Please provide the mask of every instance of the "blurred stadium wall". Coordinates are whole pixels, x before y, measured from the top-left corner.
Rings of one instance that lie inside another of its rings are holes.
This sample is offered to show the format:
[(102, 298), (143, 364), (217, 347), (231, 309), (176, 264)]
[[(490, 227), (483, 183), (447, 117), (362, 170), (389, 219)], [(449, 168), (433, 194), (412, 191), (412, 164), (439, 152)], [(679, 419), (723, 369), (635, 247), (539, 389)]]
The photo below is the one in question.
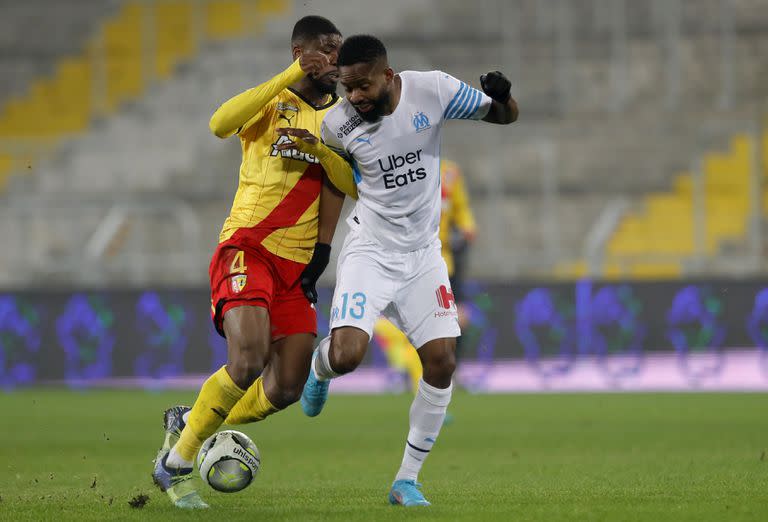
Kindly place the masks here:
[[(707, 387), (728, 373), (732, 387), (768, 387), (764, 346), (768, 341), (768, 305), (765, 255), (768, 157), (768, 11), (763, 0), (391, 0), (384, 2), (245, 0), (31, 0), (0, 4), (0, 381), (5, 386), (63, 377), (79, 383), (118, 376), (155, 378), (202, 372), (222, 360), (221, 343), (207, 327), (207, 265), (236, 188), (240, 153), (236, 140), (220, 141), (209, 134), (206, 121), (220, 102), (283, 69), (289, 59), (288, 34), (297, 17), (320, 13), (334, 20), (345, 34), (368, 32), (384, 38), (395, 69), (442, 69), (477, 85), (479, 73), (499, 69), (509, 74), (522, 119), (510, 129), (459, 122), (447, 128), (442, 154), (463, 166), (479, 230), (469, 259), (473, 313), (465, 371), (477, 376), (478, 390), (492, 381), (493, 361), (522, 358), (532, 387), (624, 386), (625, 376), (666, 376), (655, 387)], [(593, 357), (591, 377), (574, 374), (582, 357)], [(688, 373), (691, 355), (702, 355), (701, 364)], [(657, 352), (667, 366), (647, 366)], [(384, 388), (399, 378), (382, 374)], [(323, 281), (333, 283), (332, 266)], [(383, 361), (372, 349), (372, 364)]]

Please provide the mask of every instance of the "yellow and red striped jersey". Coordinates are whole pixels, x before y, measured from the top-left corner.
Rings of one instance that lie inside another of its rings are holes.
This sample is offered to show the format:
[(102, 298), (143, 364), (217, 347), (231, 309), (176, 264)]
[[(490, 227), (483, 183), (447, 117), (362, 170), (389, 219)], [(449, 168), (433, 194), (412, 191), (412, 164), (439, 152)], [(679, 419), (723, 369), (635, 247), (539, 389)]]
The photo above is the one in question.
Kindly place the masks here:
[(265, 84), (245, 92), (222, 105), (210, 122), (212, 131), (223, 138), (229, 134), (226, 120), (237, 114), (241, 116), (250, 109), (252, 115), (237, 131), (241, 142), (242, 154), (238, 187), (230, 213), (224, 224), (218, 240), (222, 243), (237, 234), (236, 239), (247, 243), (260, 244), (277, 256), (306, 264), (311, 258), (318, 232), (319, 199), (324, 171), (316, 157), (298, 150), (280, 151), (275, 147), (290, 138), (277, 135), (276, 129), (282, 127), (303, 128), (318, 136), (324, 114), (340, 100), (334, 93), (322, 107), (316, 107), (288, 86), (304, 76), (297, 61), (282, 73)]

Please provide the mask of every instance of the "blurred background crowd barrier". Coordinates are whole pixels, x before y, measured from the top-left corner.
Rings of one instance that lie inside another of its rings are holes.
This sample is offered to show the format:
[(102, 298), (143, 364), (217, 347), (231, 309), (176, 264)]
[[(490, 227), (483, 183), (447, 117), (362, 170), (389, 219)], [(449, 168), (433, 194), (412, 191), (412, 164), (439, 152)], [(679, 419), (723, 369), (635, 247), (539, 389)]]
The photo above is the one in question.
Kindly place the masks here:
[[(465, 310), (470, 324), (464, 329), (463, 351), (459, 366), (460, 384), (473, 391), (610, 390), (768, 390), (768, 282), (723, 280), (700, 282), (599, 284), (584, 280), (578, 283), (540, 284), (467, 284)], [(204, 290), (113, 291), (93, 292), (23, 292), (0, 294), (0, 386), (9, 389), (22, 385), (64, 383), (74, 387), (103, 386), (182, 387), (198, 385), (201, 379), (226, 361), (226, 343), (212, 328), (207, 294)], [(403, 373), (390, 369), (375, 335), (363, 369), (339, 380), (337, 389), (360, 392), (401, 390), (407, 383)], [(331, 291), (323, 289), (318, 310), (321, 336), (326, 335)]]
[[(762, 330), (747, 325), (761, 311), (766, 265), (768, 142), (768, 10), (763, 0), (390, 0), (386, 2), (333, 0), (29, 0), (0, 2), (0, 289), (0, 379), (7, 386), (32, 381), (205, 373), (224, 356), (208, 325), (207, 265), (235, 191), (240, 154), (237, 140), (220, 141), (209, 134), (207, 121), (219, 103), (282, 70), (290, 62), (289, 33), (297, 17), (312, 13), (330, 17), (345, 34), (371, 32), (385, 40), (395, 69), (442, 69), (478, 86), (478, 75), (497, 68), (508, 74), (521, 109), (521, 120), (509, 129), (461, 122), (447, 127), (442, 153), (462, 166), (479, 226), (468, 266), (478, 315), (468, 336), (475, 350), (463, 372), (480, 372), (490, 358), (525, 358), (544, 388), (578, 368), (579, 355), (626, 354), (631, 368), (609, 386), (622, 386), (645, 368), (642, 355), (666, 349), (682, 387), (716, 381), (688, 375), (680, 355), (706, 348), (715, 355), (700, 371), (720, 375), (729, 368), (725, 354), (745, 358), (753, 387), (765, 387)], [(613, 342), (594, 332), (598, 311), (618, 331)], [(600, 280), (588, 293), (604, 304), (584, 307), (583, 287)], [(529, 340), (540, 326), (548, 342)], [(677, 321), (694, 323), (694, 334), (675, 325)], [(329, 268), (322, 281), (330, 286), (334, 271)], [(550, 361), (535, 370), (531, 358)]]

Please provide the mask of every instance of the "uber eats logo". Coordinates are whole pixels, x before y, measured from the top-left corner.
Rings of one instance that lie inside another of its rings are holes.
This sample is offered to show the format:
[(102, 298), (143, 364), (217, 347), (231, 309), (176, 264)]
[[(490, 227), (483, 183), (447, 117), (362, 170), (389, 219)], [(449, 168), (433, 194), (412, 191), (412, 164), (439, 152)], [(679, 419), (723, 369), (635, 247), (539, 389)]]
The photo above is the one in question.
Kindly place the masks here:
[[(398, 187), (402, 187), (410, 183), (425, 179), (427, 175), (425, 168), (423, 167), (414, 168), (415, 164), (422, 161), (421, 155), (422, 149), (413, 152), (409, 152), (403, 155), (390, 155), (383, 159), (379, 157), (378, 162), (379, 166), (384, 174), (383, 178), (386, 189), (393, 189)], [(408, 166), (408, 171), (400, 172), (395, 171)]]

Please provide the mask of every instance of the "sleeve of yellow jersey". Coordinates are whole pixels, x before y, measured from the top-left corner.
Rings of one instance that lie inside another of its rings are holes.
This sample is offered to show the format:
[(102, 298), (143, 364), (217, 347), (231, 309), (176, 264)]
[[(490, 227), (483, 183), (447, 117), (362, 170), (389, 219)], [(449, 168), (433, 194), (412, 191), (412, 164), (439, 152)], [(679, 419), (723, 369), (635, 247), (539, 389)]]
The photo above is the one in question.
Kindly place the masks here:
[(336, 188), (354, 199), (358, 199), (358, 194), (352, 166), (348, 161), (326, 145), (322, 141), (312, 144), (306, 142), (300, 139), (295, 139), (298, 149), (304, 152), (315, 156), (319, 161), (325, 172), (327, 177)]
[(455, 226), (465, 233), (474, 234), (476, 226), (475, 221), (469, 202), (462, 175), (459, 173), (456, 179), (452, 194), (451, 208), (453, 209), (453, 219)]
[(300, 139), (294, 140), (298, 149), (317, 158), (325, 171), (327, 177), (336, 188), (354, 199), (358, 199), (357, 183), (352, 165), (353, 161), (340, 143), (336, 143), (329, 139), (332, 133), (327, 131), (327, 125), (324, 120), (321, 124), (321, 139), (314, 143), (309, 143)]
[(285, 70), (268, 81), (246, 91), (230, 99), (220, 106), (210, 119), (209, 126), (212, 133), (220, 138), (227, 138), (248, 128), (257, 121), (263, 108), (284, 89), (301, 79), (304, 74), (297, 59)]

